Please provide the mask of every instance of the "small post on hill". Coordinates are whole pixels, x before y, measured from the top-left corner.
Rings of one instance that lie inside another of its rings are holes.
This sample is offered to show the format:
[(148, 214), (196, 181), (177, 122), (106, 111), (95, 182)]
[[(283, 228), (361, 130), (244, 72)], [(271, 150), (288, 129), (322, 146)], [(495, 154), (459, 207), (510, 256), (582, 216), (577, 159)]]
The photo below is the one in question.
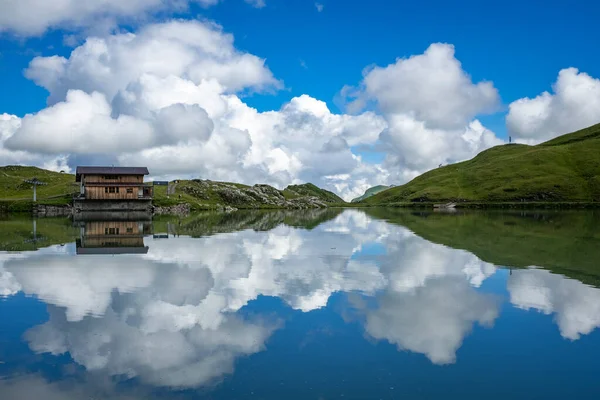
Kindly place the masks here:
[(39, 181), (35, 176), (34, 178), (33, 178), (29, 180), (25, 180), (26, 183), (29, 183), (33, 185), (33, 202), (36, 202), (37, 200), (37, 186), (40, 185), (47, 185), (47, 183)]

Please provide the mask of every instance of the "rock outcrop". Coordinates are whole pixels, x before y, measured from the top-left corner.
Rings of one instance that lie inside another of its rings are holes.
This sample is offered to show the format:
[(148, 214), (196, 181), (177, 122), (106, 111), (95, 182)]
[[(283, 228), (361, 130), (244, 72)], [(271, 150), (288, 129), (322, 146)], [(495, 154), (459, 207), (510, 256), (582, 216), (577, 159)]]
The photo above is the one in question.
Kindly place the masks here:
[(183, 203), (168, 207), (164, 207), (154, 206), (152, 209), (152, 214), (155, 215), (186, 215), (190, 213), (190, 205)]
[(309, 196), (300, 194), (292, 191), (288, 191), (287, 196), (281, 191), (268, 185), (260, 184), (252, 186), (237, 185), (235, 184), (196, 179), (196, 180), (180, 183), (176, 189), (199, 200), (200, 203), (205, 202), (216, 202), (223, 207), (229, 206), (231, 210), (239, 208), (279, 208), (298, 209), (325, 208), (328, 206), (327, 201), (316, 196)]

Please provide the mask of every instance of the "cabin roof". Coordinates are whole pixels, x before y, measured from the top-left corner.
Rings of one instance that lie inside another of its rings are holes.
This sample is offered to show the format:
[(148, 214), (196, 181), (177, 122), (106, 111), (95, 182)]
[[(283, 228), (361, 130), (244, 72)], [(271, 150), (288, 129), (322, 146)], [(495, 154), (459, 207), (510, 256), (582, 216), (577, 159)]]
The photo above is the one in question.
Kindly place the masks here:
[(76, 182), (81, 182), (81, 174), (90, 175), (97, 175), (101, 174), (112, 175), (149, 175), (148, 167), (116, 167), (108, 166), (110, 167), (96, 166), (78, 166), (76, 169)]

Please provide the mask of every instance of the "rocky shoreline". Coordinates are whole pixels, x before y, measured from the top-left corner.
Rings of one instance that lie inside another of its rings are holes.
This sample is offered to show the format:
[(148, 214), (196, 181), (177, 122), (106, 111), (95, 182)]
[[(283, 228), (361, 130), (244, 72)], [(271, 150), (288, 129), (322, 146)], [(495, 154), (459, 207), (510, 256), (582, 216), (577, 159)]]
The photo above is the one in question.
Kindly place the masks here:
[[(32, 214), (37, 217), (51, 217), (70, 216), (81, 213), (70, 205), (59, 206), (53, 205), (42, 205), (38, 204), (33, 206)], [(155, 215), (188, 215), (190, 212), (190, 208), (189, 204), (179, 204), (179, 205), (167, 207), (152, 207), (150, 214)]]
[(152, 208), (152, 215), (186, 215), (190, 213), (190, 205), (186, 203), (184, 204), (180, 204), (173, 206), (164, 207), (154, 206)]
[[(71, 216), (80, 212), (70, 205), (51, 205), (35, 204), (32, 209), (32, 214), (37, 217), (50, 217)], [(316, 209), (327, 208), (326, 204), (322, 202), (317, 198), (302, 198), (298, 199), (286, 200), (280, 203), (271, 205), (273, 209), (289, 210), (308, 209)], [(177, 215), (181, 216), (188, 215), (192, 212), (190, 204), (186, 203), (183, 203), (171, 206), (151, 206), (150, 215)], [(213, 206), (207, 206), (206, 210), (211, 210), (219, 212), (230, 213), (238, 210), (238, 208), (227, 205), (217, 204)], [(261, 207), (251, 207), (251, 209), (261, 209)]]
[(73, 214), (74, 210), (71, 205), (60, 206), (52, 205), (43, 205), (37, 204), (33, 206), (32, 214), (37, 217), (49, 217), (70, 216)]

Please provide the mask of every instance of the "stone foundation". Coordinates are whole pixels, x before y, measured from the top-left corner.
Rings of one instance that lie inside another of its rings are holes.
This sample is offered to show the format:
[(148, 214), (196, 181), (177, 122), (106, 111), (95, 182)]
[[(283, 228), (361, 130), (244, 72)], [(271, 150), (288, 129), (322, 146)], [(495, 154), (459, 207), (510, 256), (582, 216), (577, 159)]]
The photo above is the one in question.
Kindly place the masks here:
[(73, 221), (77, 222), (82, 221), (152, 221), (152, 213), (149, 211), (83, 211), (73, 214)]
[(75, 199), (73, 205), (74, 213), (93, 211), (116, 212), (129, 212), (134, 211), (147, 212), (151, 212), (152, 208), (152, 200), (112, 200), (108, 201), (90, 200), (83, 200)]

